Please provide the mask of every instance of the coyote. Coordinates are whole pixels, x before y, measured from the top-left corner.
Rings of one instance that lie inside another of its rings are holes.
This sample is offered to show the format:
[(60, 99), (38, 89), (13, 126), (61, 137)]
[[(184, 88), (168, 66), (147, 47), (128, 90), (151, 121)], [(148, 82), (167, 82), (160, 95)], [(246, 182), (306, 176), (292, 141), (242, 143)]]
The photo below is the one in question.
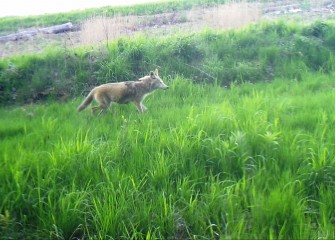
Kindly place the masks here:
[(156, 71), (151, 71), (149, 76), (142, 77), (137, 81), (129, 81), (113, 83), (109, 83), (98, 86), (93, 89), (77, 109), (78, 113), (84, 109), (95, 99), (99, 105), (91, 108), (93, 113), (99, 109), (101, 110), (99, 114), (105, 113), (111, 103), (114, 102), (121, 104), (126, 104), (132, 101), (135, 103), (137, 108), (140, 113), (142, 113), (148, 109), (141, 103), (147, 96), (157, 89), (161, 89), (165, 90), (169, 88), (162, 80), (158, 75), (158, 69), (154, 70)]

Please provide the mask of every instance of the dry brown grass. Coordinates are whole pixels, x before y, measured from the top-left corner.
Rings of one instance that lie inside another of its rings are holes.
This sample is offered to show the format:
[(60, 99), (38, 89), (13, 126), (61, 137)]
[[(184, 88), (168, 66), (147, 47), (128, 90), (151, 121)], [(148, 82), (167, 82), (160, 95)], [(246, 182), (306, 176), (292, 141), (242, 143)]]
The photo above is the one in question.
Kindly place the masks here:
[[(322, 9), (322, 7), (333, 2), (329, 0), (308, 0), (304, 1), (294, 0), (278, 0), (267, 2), (249, 2), (246, 0), (229, 0), (226, 4), (203, 8), (197, 7), (187, 11), (166, 13), (149, 16), (119, 16), (113, 17), (99, 16), (89, 19), (83, 23), (80, 33), (79, 42), (86, 45), (94, 45), (99, 44), (122, 37), (130, 37), (139, 32), (146, 35), (159, 35), (199, 31), (205, 28), (226, 29), (232, 29), (241, 28), (255, 22), (262, 20), (269, 20), (281, 18), (286, 19), (300, 19), (310, 15), (319, 18), (319, 14), (324, 15), (323, 11), (317, 12), (310, 11), (307, 9)], [(298, 10), (299, 14), (295, 14), (294, 11), (288, 11), (294, 8)], [(303, 13), (300, 9), (306, 9)]]
[(196, 21), (200, 23), (197, 27), (200, 28), (207, 27), (223, 29), (230, 29), (243, 27), (260, 19), (262, 16), (261, 4), (257, 3), (237, 2), (231, 1), (229, 3), (212, 8), (202, 9), (195, 9), (191, 10), (188, 14), (188, 19), (191, 21)]
[[(89, 19), (82, 24), (80, 35), (80, 44), (91, 45), (101, 44), (120, 37), (129, 37), (140, 31), (149, 34), (153, 31), (156, 31), (158, 27), (173, 28), (181, 32), (190, 31), (195, 31), (200, 30), (206, 27), (225, 29), (239, 28), (256, 21), (260, 19), (262, 14), (260, 4), (256, 3), (238, 2), (233, 1), (229, 3), (210, 8), (195, 8), (187, 12), (169, 13), (158, 16), (147, 16), (146, 18), (137, 16), (117, 16), (113, 17), (101, 16), (97, 16)], [(185, 21), (180, 21), (180, 19), (185, 19)], [(151, 27), (149, 31), (146, 28)]]
[(101, 16), (97, 16), (89, 19), (84, 22), (81, 27), (80, 36), (80, 43), (87, 45), (92, 45), (104, 43), (115, 39), (121, 36), (131, 36), (137, 28), (139, 20), (137, 16), (119, 16), (111, 17)]

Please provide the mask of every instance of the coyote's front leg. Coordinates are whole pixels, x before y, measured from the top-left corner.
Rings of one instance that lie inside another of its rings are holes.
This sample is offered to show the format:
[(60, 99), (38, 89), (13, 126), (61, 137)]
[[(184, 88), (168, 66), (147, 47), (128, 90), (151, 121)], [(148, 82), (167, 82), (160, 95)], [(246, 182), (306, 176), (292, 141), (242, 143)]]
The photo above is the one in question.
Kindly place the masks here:
[(142, 113), (148, 109), (142, 104), (143, 103), (139, 101), (135, 101), (136, 106), (139, 112)]
[(143, 112), (147, 111), (147, 107), (145, 106), (141, 103), (140, 103), (142, 108), (142, 112)]

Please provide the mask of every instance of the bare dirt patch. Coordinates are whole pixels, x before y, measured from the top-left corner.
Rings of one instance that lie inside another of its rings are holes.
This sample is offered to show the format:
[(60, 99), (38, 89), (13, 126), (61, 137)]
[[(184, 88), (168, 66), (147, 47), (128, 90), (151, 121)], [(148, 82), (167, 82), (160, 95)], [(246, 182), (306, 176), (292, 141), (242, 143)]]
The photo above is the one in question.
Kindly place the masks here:
[(183, 11), (144, 16), (117, 16), (113, 18), (102, 16), (95, 17), (87, 20), (77, 27), (78, 31), (54, 34), (39, 33), (21, 40), (4, 42), (0, 43), (0, 58), (4, 58), (10, 56), (18, 54), (39, 53), (43, 52), (46, 47), (60, 46), (66, 49), (73, 48), (84, 45), (95, 45), (104, 43), (122, 36), (127, 37), (131, 37), (139, 33), (147, 35), (152, 37), (156, 34), (161, 35), (199, 31), (205, 28), (227, 29), (240, 28), (252, 23), (259, 21), (269, 21), (281, 19), (288, 21), (308, 22), (318, 20), (325, 20), (334, 19), (335, 6), (335, 2), (327, 0), (293, 1), (282, 0), (269, 3), (265, 3), (255, 2), (251, 3), (243, 2), (234, 2), (213, 7), (199, 8), (194, 8), (189, 11)]

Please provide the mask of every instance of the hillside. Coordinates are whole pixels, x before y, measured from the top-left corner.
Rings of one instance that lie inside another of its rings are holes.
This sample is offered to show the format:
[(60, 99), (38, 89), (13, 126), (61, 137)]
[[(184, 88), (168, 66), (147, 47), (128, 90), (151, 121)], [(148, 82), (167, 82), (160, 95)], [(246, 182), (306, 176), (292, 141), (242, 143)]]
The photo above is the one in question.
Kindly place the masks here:
[[(197, 5), (182, 8), (172, 11), (168, 8), (157, 13), (153, 9), (152, 13), (146, 15), (140, 12), (139, 15), (135, 15), (130, 12), (129, 14), (120, 13), (113, 17), (110, 17), (104, 13), (96, 15), (92, 9), (91, 17), (86, 17), (79, 21), (74, 20), (74, 24), (73, 31), (64, 33), (52, 34), (46, 34), (41, 32), (33, 36), (28, 36), (22, 39), (15, 41), (0, 41), (0, 58), (3, 58), (18, 54), (41, 53), (47, 47), (59, 46), (69, 48), (74, 48), (85, 45), (94, 45), (123, 36), (130, 37), (140, 33), (147, 35), (153, 34), (162, 35), (166, 35), (199, 31), (205, 28), (226, 29), (234, 29), (243, 27), (252, 23), (265, 21), (280, 20), (291, 22), (307, 23), (319, 20), (327, 20), (334, 19), (333, 11), (335, 10), (335, 4), (331, 1), (327, 0), (317, 1), (292, 1), (283, 0), (272, 2), (239, 2), (226, 4), (208, 5)], [(36, 27), (25, 28), (19, 27), (9, 32), (0, 30), (0, 36), (17, 32), (27, 32), (38, 29), (37, 25)], [(64, 18), (63, 22), (56, 22), (60, 24), (72, 18)], [(7, 25), (11, 25), (10, 19)]]
[(0, 60), (0, 104), (13, 104), (32, 103), (40, 100), (55, 99), (64, 101), (85, 94), (94, 86), (102, 83), (135, 80), (140, 76), (156, 68), (161, 68), (162, 74), (172, 77), (182, 76), (198, 83), (214, 83), (228, 88), (232, 85), (248, 82), (272, 81), (277, 78), (285, 78), (301, 80), (304, 72), (313, 71), (330, 72), (334, 69), (335, 27), (331, 22), (322, 22), (318, 21), (305, 25), (290, 23), (285, 23), (281, 21), (251, 25), (240, 31), (203, 30), (196, 32), (178, 32), (166, 36), (153, 32), (130, 37), (122, 37), (114, 41), (108, 41), (101, 44), (74, 48), (67, 45), (44, 48), (42, 52), (8, 57)]

